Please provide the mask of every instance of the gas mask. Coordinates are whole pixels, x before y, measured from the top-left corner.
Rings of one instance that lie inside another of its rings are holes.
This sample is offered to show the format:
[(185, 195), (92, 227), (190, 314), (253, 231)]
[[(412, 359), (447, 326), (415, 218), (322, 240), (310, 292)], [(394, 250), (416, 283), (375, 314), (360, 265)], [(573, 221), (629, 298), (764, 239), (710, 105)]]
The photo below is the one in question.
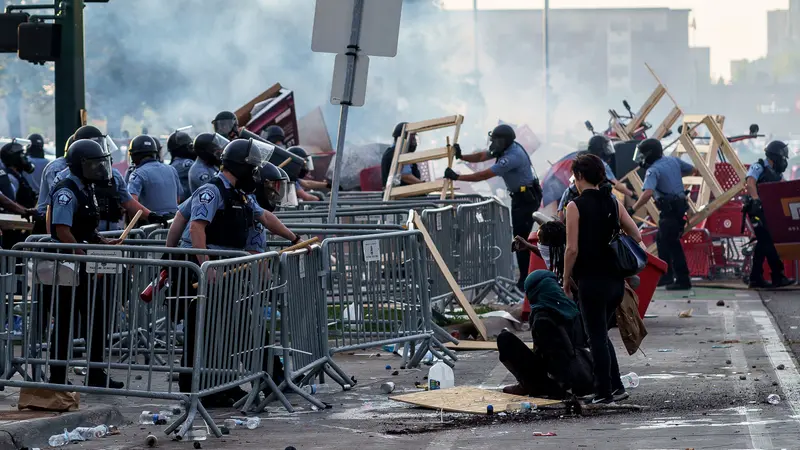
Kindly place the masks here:
[(21, 155), (20, 160), (20, 166), (21, 170), (29, 174), (34, 172), (35, 170), (35, 166), (30, 160), (27, 155)]
[(490, 156), (494, 158), (498, 158), (502, 156), (511, 143), (507, 141), (507, 139), (500, 137), (492, 137), (490, 145), (488, 151)]
[(776, 173), (782, 174), (783, 173), (787, 170), (788, 166), (788, 159), (786, 158), (778, 158), (777, 160), (770, 158), (773, 168), (774, 169)]
[(235, 187), (243, 192), (247, 194), (251, 194), (255, 192), (257, 188), (261, 181), (259, 173), (257, 168), (253, 168), (249, 175), (247, 173), (243, 173), (241, 177), (235, 174), (237, 177)]

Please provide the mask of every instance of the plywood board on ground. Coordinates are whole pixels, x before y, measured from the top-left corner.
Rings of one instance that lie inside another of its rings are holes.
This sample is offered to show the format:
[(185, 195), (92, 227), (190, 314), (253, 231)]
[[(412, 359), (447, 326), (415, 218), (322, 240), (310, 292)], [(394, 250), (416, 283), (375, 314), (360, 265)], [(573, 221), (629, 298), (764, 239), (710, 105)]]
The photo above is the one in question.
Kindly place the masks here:
[[(498, 351), (497, 343), (493, 341), (484, 341), (462, 340), (457, 345), (450, 342), (445, 343), (445, 347), (449, 349), (461, 351), (468, 351), (491, 350)], [(533, 343), (525, 343), (529, 348), (533, 349), (534, 347)]]
[(487, 414), (487, 405), (492, 405), (495, 412), (509, 411), (520, 411), (522, 402), (527, 402), (541, 406), (560, 404), (560, 401), (532, 397), (511, 395), (498, 391), (490, 390), (469, 386), (459, 386), (453, 388), (429, 391), (424, 391), (393, 396), (390, 399), (429, 409), (460, 413)]

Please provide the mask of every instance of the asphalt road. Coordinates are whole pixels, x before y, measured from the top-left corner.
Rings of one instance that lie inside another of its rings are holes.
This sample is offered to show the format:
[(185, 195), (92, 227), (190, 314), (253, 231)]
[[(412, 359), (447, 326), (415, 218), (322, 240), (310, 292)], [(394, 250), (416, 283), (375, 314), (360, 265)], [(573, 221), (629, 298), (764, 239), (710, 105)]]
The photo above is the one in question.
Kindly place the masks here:
[[(378, 388), (385, 379), (392, 379), (400, 390), (414, 391), (413, 383), (423, 378), (427, 371), (403, 370), (394, 377), (383, 366), (400, 361), (397, 357), (362, 354), (337, 356), (337, 360), (360, 381), (352, 391), (325, 394), (320, 397), (334, 406), (328, 411), (313, 411), (296, 397), (298, 412), (292, 415), (274, 405), (257, 430), (237, 431), (220, 439), (211, 437), (200, 443), (204, 449), (283, 449), (290, 445), (298, 449), (471, 449), (475, 448), (614, 449), (763, 449), (798, 448), (800, 440), (800, 375), (778, 327), (791, 329), (790, 340), (800, 341), (800, 317), (798, 294), (772, 294), (767, 305), (776, 315), (774, 321), (756, 292), (698, 289), (687, 297), (658, 292), (645, 320), (649, 333), (641, 353), (628, 357), (615, 334), (621, 369), (638, 373), (642, 382), (626, 403), (645, 406), (644, 412), (628, 413), (611, 412), (578, 417), (552, 412), (519, 416), (466, 416), (423, 410), (389, 400)], [(456, 384), (492, 388), (513, 382), (510, 374), (497, 361), (495, 352), (460, 353), (461, 360), (456, 364)], [(192, 449), (188, 442), (172, 442), (158, 427), (123, 426), (121, 435), (68, 447), (89, 449), (143, 449), (145, 436), (151, 432), (159, 437), (159, 449)], [(122, 409), (125, 417), (133, 421), (142, 410), (158, 407), (151, 402), (120, 398), (86, 398), (89, 403), (112, 401)], [(767, 395), (775, 393), (782, 398), (777, 406), (766, 403)], [(213, 410), (212, 415), (220, 421), (234, 412)], [(693, 309), (691, 318), (678, 318), (679, 311)], [(556, 436), (532, 436), (536, 432), (554, 432)], [(725, 306), (716, 306), (723, 299)]]

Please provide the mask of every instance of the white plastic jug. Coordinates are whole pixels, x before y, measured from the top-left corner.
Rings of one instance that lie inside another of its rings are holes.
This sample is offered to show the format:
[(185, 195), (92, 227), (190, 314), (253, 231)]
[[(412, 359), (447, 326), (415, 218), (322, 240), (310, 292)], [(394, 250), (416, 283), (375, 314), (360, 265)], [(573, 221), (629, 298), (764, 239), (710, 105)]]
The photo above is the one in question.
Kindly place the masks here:
[(443, 362), (439, 361), (430, 368), (428, 376), (428, 384), (429, 390), (445, 389), (454, 387), (454, 372), (448, 365)]

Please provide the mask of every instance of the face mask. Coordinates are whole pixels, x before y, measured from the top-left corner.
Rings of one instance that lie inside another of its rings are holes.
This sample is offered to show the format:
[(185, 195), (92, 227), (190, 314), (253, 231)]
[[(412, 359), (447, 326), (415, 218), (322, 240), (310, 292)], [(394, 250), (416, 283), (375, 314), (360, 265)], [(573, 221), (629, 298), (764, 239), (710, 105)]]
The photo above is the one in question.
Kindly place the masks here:
[(783, 158), (782, 158), (778, 161), (772, 161), (773, 165), (773, 169), (778, 173), (781, 174), (785, 172), (788, 167), (788, 160)]
[(508, 146), (505, 139), (499, 138), (492, 139), (489, 148), (489, 153), (491, 157), (499, 158), (504, 153)]
[(299, 171), (298, 176), (298, 178), (302, 179), (305, 178), (308, 173), (308, 171), (306, 167), (305, 166)]

